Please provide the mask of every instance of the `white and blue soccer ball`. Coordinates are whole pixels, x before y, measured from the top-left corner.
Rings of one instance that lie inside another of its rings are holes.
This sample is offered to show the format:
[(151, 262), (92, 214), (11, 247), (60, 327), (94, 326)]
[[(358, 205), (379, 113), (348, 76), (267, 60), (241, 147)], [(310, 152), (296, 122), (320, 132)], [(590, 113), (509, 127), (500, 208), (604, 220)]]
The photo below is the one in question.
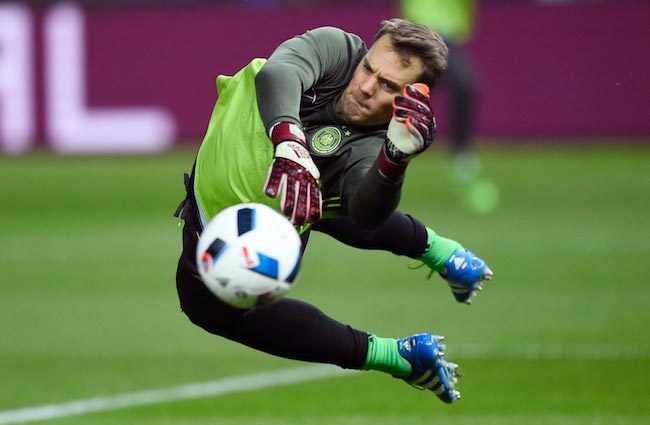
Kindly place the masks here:
[(215, 216), (204, 229), (198, 243), (196, 256), (197, 266), (202, 280), (211, 291), (220, 299), (230, 305), (242, 309), (247, 309), (270, 303), (284, 296), (295, 285), (301, 259), (301, 241), (297, 231), (287, 218), (269, 206), (255, 203), (245, 203), (228, 207)]

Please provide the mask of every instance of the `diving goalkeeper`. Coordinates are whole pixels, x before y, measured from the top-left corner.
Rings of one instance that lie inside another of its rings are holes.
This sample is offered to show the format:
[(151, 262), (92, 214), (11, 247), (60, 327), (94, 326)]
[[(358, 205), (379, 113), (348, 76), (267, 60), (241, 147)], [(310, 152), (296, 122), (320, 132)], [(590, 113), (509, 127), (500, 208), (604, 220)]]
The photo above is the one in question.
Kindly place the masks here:
[(339, 322), (305, 302), (287, 297), (264, 307), (241, 311), (222, 302), (200, 281), (194, 258), (200, 233), (209, 220), (226, 207), (247, 201), (268, 204), (285, 214), (300, 230), (304, 250), (312, 231), (323, 232), (348, 245), (365, 249), (378, 249), (419, 260), (447, 281), (457, 302), (468, 303), (492, 273), (485, 262), (453, 240), (444, 238), (415, 218), (397, 210), (408, 163), (432, 144), (436, 130), (428, 93), (446, 70), (448, 49), (440, 37), (428, 28), (399, 18), (384, 21), (369, 49), (358, 36), (333, 27), (318, 28), (283, 42), (268, 59), (255, 59), (233, 76), (217, 77), (218, 98), (192, 171), (185, 179), (187, 195), (177, 212), (184, 219), (183, 249), (178, 265), (176, 280), (181, 307), (192, 322), (209, 332), (274, 355), (292, 359), (333, 364), (344, 368), (383, 371), (416, 387), (431, 390), (447, 404), (458, 399), (456, 364), (446, 361), (442, 337), (427, 332), (400, 339), (384, 338)]

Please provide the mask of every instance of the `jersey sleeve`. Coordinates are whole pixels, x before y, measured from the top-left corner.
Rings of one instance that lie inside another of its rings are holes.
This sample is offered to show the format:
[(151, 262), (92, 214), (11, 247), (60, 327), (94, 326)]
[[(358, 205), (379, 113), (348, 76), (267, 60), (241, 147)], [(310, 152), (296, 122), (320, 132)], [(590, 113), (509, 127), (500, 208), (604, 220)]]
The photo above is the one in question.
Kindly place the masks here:
[(342, 78), (356, 65), (367, 49), (363, 41), (357, 36), (333, 27), (322, 27), (307, 32), (284, 42), (271, 55), (256, 77), (256, 92), (259, 111), (267, 131), (277, 122), (286, 121), (300, 124), (300, 107), (302, 94), (319, 82), (332, 81)]
[(359, 227), (370, 229), (375, 229), (385, 223), (398, 206), (401, 196), (401, 192), (404, 180), (404, 175), (395, 180), (387, 178), (378, 171), (377, 159), (384, 142), (385, 132), (376, 135), (370, 136), (352, 149), (342, 176), (339, 189), (343, 208)]

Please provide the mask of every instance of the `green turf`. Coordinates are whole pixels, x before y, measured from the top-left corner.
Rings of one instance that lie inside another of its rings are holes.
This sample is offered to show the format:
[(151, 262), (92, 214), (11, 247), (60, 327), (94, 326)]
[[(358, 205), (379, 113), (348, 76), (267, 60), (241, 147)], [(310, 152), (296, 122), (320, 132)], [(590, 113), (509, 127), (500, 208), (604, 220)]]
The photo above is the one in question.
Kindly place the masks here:
[[(449, 359), (459, 361), (465, 373), (459, 385), (464, 398), (454, 406), (445, 406), (433, 397), (375, 371), (250, 392), (49, 420), (42, 423), (98, 425), (307, 424), (456, 424), (633, 425), (650, 423), (650, 288), (642, 274), (650, 261), (650, 149), (646, 148), (491, 148), (482, 152), (485, 169), (500, 187), (502, 202), (496, 213), (479, 217), (461, 209), (444, 151), (439, 149), (416, 160), (410, 167), (401, 209), (420, 218), (442, 234), (457, 239), (487, 259), (496, 276), (471, 307), (456, 304), (441, 279), (424, 280), (424, 270), (408, 271), (406, 259), (379, 252), (366, 252), (345, 247), (325, 237), (314, 235), (297, 285), (291, 295), (311, 301), (342, 322), (385, 336), (399, 337), (427, 330), (447, 336)], [(303, 365), (296, 362), (274, 358), (209, 335), (190, 325), (180, 312), (174, 290), (174, 271), (180, 244), (180, 230), (171, 214), (182, 197), (182, 172), (191, 168), (192, 152), (145, 157), (65, 158), (43, 154), (12, 158), (0, 157), (0, 271), (0, 412), (37, 405), (160, 388)]]

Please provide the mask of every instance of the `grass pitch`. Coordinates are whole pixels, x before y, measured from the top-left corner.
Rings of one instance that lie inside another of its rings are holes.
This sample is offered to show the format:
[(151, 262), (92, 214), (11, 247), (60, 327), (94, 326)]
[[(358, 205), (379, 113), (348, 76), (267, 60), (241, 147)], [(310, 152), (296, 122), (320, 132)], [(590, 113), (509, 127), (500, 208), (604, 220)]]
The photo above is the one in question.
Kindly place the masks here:
[[(502, 201), (496, 213), (479, 217), (463, 210), (456, 196), (457, 186), (449, 177), (446, 153), (437, 149), (411, 164), (401, 209), (420, 218), (443, 235), (457, 239), (487, 260), (496, 275), (471, 307), (456, 304), (442, 279), (424, 280), (424, 270), (407, 270), (407, 260), (380, 252), (366, 252), (345, 247), (322, 235), (313, 235), (293, 296), (312, 302), (336, 319), (383, 336), (400, 337), (427, 330), (447, 336), (447, 358), (462, 365), (464, 376), (458, 385), (464, 397), (452, 407), (442, 404), (433, 396), (377, 372), (366, 372), (247, 392), (45, 420), (41, 423), (98, 425), (121, 424), (191, 425), (216, 424), (358, 424), (543, 425), (637, 425), (650, 423), (650, 309), (650, 288), (643, 275), (650, 259), (650, 148), (624, 148), (494, 148), (481, 152), (486, 173), (499, 185)], [(182, 197), (182, 173), (190, 169), (194, 154), (178, 152), (150, 157), (66, 158), (42, 155), (0, 159), (0, 271), (0, 416), (15, 409), (134, 392), (302, 366), (305, 364), (271, 357), (207, 334), (191, 325), (179, 311), (174, 288), (175, 265), (180, 247), (180, 229), (171, 215)]]

